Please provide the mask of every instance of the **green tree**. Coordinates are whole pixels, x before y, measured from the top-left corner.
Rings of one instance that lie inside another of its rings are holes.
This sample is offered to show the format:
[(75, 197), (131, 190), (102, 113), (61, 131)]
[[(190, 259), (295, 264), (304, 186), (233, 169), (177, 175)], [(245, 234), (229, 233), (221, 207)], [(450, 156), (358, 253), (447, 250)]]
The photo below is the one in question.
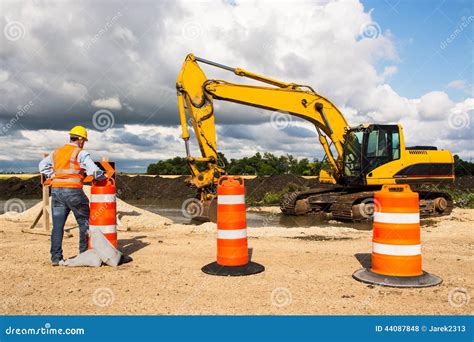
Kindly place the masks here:
[(458, 176), (472, 176), (474, 173), (474, 163), (467, 161), (462, 160), (458, 155), (454, 155), (455, 175)]
[[(267, 152), (262, 155), (258, 152), (252, 156), (239, 159), (227, 159), (224, 154), (219, 152), (218, 155), (218, 164), (226, 169), (229, 174), (240, 175), (270, 175), (285, 174), (289, 173), (297, 175), (306, 175), (311, 176), (318, 175), (320, 170), (324, 167), (328, 167), (327, 162), (320, 161), (316, 158), (312, 162), (307, 158), (303, 158), (299, 160), (293, 156), (289, 154), (278, 156)], [(186, 158), (178, 157), (163, 160), (150, 164), (147, 169), (147, 174), (166, 175), (188, 175), (189, 171)], [(473, 164), (459, 159), (459, 157), (455, 156), (457, 163), (457, 173), (470, 171), (472, 175)], [(206, 168), (206, 163), (198, 163), (198, 168), (202, 170)]]

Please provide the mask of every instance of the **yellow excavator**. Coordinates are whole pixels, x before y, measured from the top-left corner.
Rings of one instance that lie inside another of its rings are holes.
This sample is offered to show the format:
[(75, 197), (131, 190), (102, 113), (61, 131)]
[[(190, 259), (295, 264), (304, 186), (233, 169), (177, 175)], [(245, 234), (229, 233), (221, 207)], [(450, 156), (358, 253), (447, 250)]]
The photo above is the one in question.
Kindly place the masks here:
[[(226, 173), (224, 164), (219, 160), (216, 142), (215, 114), (213, 100), (222, 100), (284, 113), (307, 120), (314, 124), (330, 168), (321, 170), (319, 177), (320, 187), (286, 194), (280, 205), (282, 212), (288, 215), (304, 215), (321, 212), (330, 212), (334, 219), (356, 221), (370, 219), (374, 209), (373, 193), (381, 188), (383, 184), (409, 184), (419, 189), (420, 201), (420, 213), (422, 217), (448, 215), (452, 210), (453, 205), (451, 197), (446, 193), (436, 190), (437, 184), (454, 182), (454, 161), (451, 152), (430, 146), (406, 147), (402, 127), (398, 124), (364, 124), (352, 127), (347, 122), (343, 115), (333, 103), (313, 90), (310, 86), (283, 82), (250, 72), (243, 69), (230, 67), (189, 54), (184, 62), (176, 82), (179, 112), (182, 129), (182, 137), (185, 142), (187, 159), (191, 174), (187, 182), (198, 190), (197, 196), (201, 205), (201, 218), (216, 220), (216, 186), (218, 178)], [(208, 79), (198, 63), (205, 64), (229, 71), (236, 75), (265, 83), (268, 86), (262, 86), (230, 83), (225, 81)], [(190, 156), (188, 123), (192, 124), (202, 157)]]

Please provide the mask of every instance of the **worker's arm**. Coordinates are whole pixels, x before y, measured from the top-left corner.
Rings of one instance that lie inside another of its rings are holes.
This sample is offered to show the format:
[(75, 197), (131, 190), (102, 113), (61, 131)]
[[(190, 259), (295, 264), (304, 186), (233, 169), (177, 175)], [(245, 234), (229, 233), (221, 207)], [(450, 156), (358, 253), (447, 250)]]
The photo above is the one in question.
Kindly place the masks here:
[(95, 164), (91, 157), (89, 152), (83, 150), (78, 154), (77, 159), (80, 167), (85, 170), (88, 176), (92, 175), (97, 180), (102, 180), (106, 179), (106, 178), (103, 171)]
[(44, 175), (45, 175), (46, 178), (51, 178), (54, 176), (53, 163), (52, 157), (52, 153), (51, 153), (39, 162), (39, 172)]

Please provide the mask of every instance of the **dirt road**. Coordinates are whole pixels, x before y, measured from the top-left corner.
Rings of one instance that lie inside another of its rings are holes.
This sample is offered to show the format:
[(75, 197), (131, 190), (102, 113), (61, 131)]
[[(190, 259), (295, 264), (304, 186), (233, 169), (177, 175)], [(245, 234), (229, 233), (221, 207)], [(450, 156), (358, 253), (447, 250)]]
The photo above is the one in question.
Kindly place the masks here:
[[(469, 297), (474, 287), (472, 272), (473, 258), (473, 232), (474, 210), (456, 209), (451, 217), (438, 219), (423, 227), (423, 269), (442, 277), (444, 281), (440, 286), (423, 289), (397, 289), (366, 285), (353, 280), (351, 274), (361, 266), (356, 256), (368, 262), (371, 245), (371, 232), (338, 227), (324, 228), (274, 228), (270, 227), (249, 229), (249, 243), (253, 250), (253, 259), (267, 267), (264, 273), (246, 277), (213, 277), (200, 272), (201, 267), (215, 259), (215, 226), (211, 223), (201, 226), (170, 225), (150, 230), (119, 233), (121, 250), (133, 258), (132, 262), (118, 267), (84, 268), (51, 267), (49, 261), (49, 240), (47, 236), (24, 234), (20, 230), (29, 224), (22, 222), (12, 222), (0, 217), (0, 268), (3, 274), (0, 289), (0, 314), (222, 314), (226, 315), (245, 314), (405, 314), (473, 314), (473, 304)], [(75, 255), (78, 242), (76, 230), (75, 236), (64, 240), (65, 253), (67, 257)]]

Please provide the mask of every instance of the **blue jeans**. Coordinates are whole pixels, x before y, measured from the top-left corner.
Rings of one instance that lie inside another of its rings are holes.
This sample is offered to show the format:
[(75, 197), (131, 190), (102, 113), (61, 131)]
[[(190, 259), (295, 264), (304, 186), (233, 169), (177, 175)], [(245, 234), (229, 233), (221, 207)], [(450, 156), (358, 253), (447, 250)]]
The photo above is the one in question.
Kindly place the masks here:
[(52, 211), (53, 227), (51, 235), (51, 259), (53, 263), (63, 259), (62, 243), (64, 232), (64, 226), (70, 211), (72, 211), (79, 226), (80, 233), (79, 242), (79, 254), (87, 250), (89, 222), (89, 201), (83, 190), (80, 188), (52, 188)]

